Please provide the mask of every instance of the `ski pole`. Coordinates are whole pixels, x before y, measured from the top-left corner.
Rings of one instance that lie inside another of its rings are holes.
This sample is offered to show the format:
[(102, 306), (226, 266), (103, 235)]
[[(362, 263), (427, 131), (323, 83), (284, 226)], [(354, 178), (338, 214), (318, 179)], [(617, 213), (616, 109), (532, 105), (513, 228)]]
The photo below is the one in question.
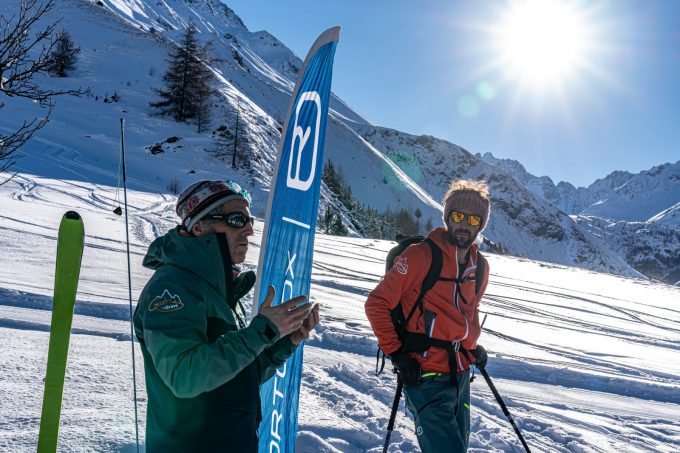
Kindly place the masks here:
[(137, 452), (139, 452), (139, 432), (137, 392), (136, 375), (136, 368), (134, 338), (132, 297), (131, 278), (130, 247), (127, 190), (125, 152), (124, 139), (124, 120), (122, 117), (120, 120), (121, 157), (122, 165), (123, 185), (125, 212), (126, 240), (128, 280), (129, 306), (130, 322), (131, 353), (132, 359), (133, 391), (135, 420), (135, 433)]
[(484, 368), (479, 368), (479, 372), (480, 371), (492, 392), (501, 408), (504, 414), (511, 424), (515, 432), (519, 438), (524, 448), (527, 453), (531, 453), (530, 449), (522, 435), (519, 429), (515, 423), (508, 409), (497, 390), (490, 377)]
[(390, 418), (388, 424), (386, 437), (384, 445), (382, 452), (386, 453), (389, 445), (392, 432), (394, 428), (396, 416), (400, 400), (403, 387), (403, 382), (399, 375), (397, 375), (397, 387), (392, 407)]

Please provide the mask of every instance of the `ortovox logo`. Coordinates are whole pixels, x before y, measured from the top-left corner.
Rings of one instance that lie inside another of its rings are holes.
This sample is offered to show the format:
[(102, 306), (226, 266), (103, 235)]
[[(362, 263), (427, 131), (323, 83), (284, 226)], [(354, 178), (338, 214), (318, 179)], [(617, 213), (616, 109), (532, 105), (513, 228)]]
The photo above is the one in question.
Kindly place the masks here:
[(418, 426), (416, 430), (416, 434), (419, 436), (423, 434), (423, 430), (422, 426)]
[(184, 304), (181, 300), (178, 295), (171, 295), (167, 288), (161, 295), (154, 298), (149, 307), (149, 311), (171, 312), (179, 310), (183, 308)]
[[(321, 118), (321, 100), (319, 94), (315, 91), (309, 91), (301, 94), (298, 100), (295, 112), (295, 120), (292, 137), (287, 179), (287, 186), (296, 189), (303, 191), (307, 191), (311, 186), (315, 176)], [(315, 117), (315, 127), (313, 133), (313, 143), (310, 169), (310, 173), (305, 180), (301, 178), (301, 164), (303, 161), (303, 153), (308, 140), (312, 132), (309, 126), (304, 130), (299, 124), (301, 109), (305, 102), (314, 102), (316, 106)], [(295, 169), (293, 172), (294, 160), (296, 161)], [(295, 146), (297, 142), (297, 149)]]
[(408, 270), (407, 258), (405, 257), (400, 257), (395, 261), (394, 265), (397, 271), (402, 274), (406, 275)]

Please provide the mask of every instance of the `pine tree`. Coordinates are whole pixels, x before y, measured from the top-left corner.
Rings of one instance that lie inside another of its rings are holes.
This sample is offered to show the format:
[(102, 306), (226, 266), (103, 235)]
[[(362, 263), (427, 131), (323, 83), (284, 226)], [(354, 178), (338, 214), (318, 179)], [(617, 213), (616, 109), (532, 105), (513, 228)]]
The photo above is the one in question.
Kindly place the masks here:
[(336, 168), (330, 159), (324, 166), (322, 178), (328, 189), (336, 195), (341, 203), (350, 211), (354, 208), (355, 200), (350, 185), (346, 182), (341, 168)]
[(241, 155), (242, 156), (246, 154), (244, 149), (249, 143), (248, 135), (245, 128), (245, 123), (241, 117), (240, 98), (237, 98), (237, 107), (233, 122), (233, 132), (234, 130), (233, 139), (231, 145), (231, 154), (232, 160), (231, 165), (233, 169), (238, 168), (237, 161), (237, 156)]
[(330, 234), (338, 236), (346, 236), (348, 232), (347, 228), (345, 226), (342, 221), (342, 218), (339, 216), (335, 216), (335, 217), (334, 221), (332, 225)]
[(334, 222), (334, 217), (335, 217), (331, 209), (327, 208), (323, 218), (322, 223), (323, 231), (328, 234), (332, 233), (331, 232), (331, 229)]
[(339, 194), (340, 190), (340, 186), (338, 176), (332, 161), (329, 160), (324, 166), (323, 170), (322, 179), (330, 191), (337, 195)]
[(418, 208), (416, 208), (414, 213), (415, 217), (416, 229), (419, 235), (422, 233), (422, 222), (421, 224), (422, 211)]
[(49, 73), (54, 76), (61, 77), (67, 77), (67, 71), (72, 70), (76, 65), (80, 51), (80, 47), (76, 47), (69, 33), (65, 30), (61, 30), (58, 34), (56, 40), (53, 50), (49, 57), (50, 63)]
[(402, 234), (409, 235), (414, 235), (419, 233), (419, 227), (418, 223), (413, 215), (407, 210), (402, 208), (396, 213), (395, 218), (395, 226), (399, 229)]
[(196, 117), (197, 132), (201, 133), (207, 130), (210, 124), (212, 117), (212, 112), (210, 106), (209, 98), (209, 94), (203, 98), (198, 101)]
[(250, 145), (250, 141), (248, 132), (246, 128), (246, 123), (243, 119), (240, 106), (240, 99), (237, 99), (237, 107), (232, 116), (227, 119), (224, 124), (217, 128), (213, 133), (216, 142), (214, 154), (221, 159), (231, 161), (231, 168), (249, 168), (250, 163), (247, 159), (247, 149)]
[(338, 184), (338, 188), (336, 193), (339, 199), (348, 210), (352, 210), (354, 199), (351, 187), (346, 181), (342, 170), (339, 166), (336, 172)]
[(425, 232), (428, 232), (434, 229), (432, 218), (430, 217), (426, 223), (425, 228)]
[(194, 61), (197, 65), (192, 69), (195, 79), (192, 85), (192, 93), (196, 100), (196, 115), (197, 131), (200, 133), (208, 129), (212, 117), (212, 113), (210, 103), (211, 87), (211, 83), (213, 79), (213, 71), (206, 65), (211, 61), (212, 43), (207, 43), (199, 52)]
[(209, 98), (211, 90), (212, 72), (207, 65), (209, 59), (210, 45), (200, 48), (196, 36), (197, 30), (191, 23), (184, 34), (180, 45), (171, 51), (168, 61), (168, 69), (163, 78), (165, 85), (164, 89), (155, 89), (161, 100), (150, 105), (159, 110), (160, 115), (171, 115), (178, 121), (185, 122), (192, 119), (196, 119), (200, 130), (205, 129), (209, 115)]

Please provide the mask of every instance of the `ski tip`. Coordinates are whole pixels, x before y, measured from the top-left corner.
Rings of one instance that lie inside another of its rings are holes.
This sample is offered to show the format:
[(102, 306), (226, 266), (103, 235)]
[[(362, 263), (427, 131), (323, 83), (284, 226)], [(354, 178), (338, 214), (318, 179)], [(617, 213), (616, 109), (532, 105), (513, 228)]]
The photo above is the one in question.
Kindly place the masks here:
[(64, 214), (64, 216), (65, 218), (71, 220), (77, 220), (75, 221), (81, 220), (81, 217), (77, 212), (73, 211), (69, 211)]

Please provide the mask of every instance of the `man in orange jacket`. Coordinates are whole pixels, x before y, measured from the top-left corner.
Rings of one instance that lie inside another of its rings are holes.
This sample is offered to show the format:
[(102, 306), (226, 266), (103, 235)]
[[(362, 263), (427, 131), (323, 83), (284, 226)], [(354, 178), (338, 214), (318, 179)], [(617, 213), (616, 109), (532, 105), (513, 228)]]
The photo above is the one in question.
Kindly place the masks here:
[[(415, 419), (415, 426), (419, 444), (422, 452), (463, 452), (467, 450), (470, 424), (469, 403), (470, 364), (475, 363), (480, 369), (486, 365), (487, 355), (483, 347), (477, 343), (481, 330), (479, 319), (479, 304), (488, 283), (488, 265), (478, 267), (486, 269), (480, 277), (476, 275), (481, 254), (478, 255), (475, 240), (488, 222), (490, 211), (488, 188), (484, 182), (457, 180), (452, 183), (444, 198), (444, 216), (445, 228), (436, 228), (428, 234), (426, 241), (408, 247), (396, 260), (381, 282), (369, 295), (365, 305), (365, 310), (381, 348), (392, 360), (403, 383), (407, 407)], [(417, 304), (422, 284), (428, 272), (435, 252), (433, 245), (441, 251), (441, 272), (433, 287), (427, 291), (422, 299), (422, 305)], [(400, 319), (403, 327), (395, 326), (395, 319)]]

